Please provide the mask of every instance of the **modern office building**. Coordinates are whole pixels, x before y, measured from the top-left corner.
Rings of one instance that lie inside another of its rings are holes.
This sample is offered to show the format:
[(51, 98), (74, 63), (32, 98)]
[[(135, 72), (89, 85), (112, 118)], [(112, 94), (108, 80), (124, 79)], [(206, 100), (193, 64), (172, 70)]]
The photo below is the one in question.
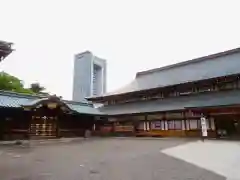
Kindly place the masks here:
[(106, 60), (94, 56), (91, 52), (87, 51), (82, 53), (75, 55), (74, 65), (73, 90), (73, 100), (76, 101), (81, 101), (85, 100), (85, 97), (96, 96), (103, 95), (106, 91)]

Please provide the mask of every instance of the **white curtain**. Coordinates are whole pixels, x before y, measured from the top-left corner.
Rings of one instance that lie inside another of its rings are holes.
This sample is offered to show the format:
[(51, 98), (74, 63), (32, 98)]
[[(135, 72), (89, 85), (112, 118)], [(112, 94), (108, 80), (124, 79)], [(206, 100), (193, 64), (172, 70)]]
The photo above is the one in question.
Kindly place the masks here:
[(198, 120), (189, 120), (190, 125), (190, 129), (198, 129)]
[(182, 130), (185, 130), (185, 122), (186, 121), (182, 120)]

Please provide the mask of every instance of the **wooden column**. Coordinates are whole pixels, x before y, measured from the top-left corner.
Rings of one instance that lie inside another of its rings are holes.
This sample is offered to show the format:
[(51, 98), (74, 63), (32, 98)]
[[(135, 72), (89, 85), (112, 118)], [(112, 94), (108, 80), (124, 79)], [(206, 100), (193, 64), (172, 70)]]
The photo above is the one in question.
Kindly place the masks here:
[(147, 115), (145, 113), (144, 118), (144, 131), (148, 131), (148, 127), (147, 123), (148, 119), (147, 120)]

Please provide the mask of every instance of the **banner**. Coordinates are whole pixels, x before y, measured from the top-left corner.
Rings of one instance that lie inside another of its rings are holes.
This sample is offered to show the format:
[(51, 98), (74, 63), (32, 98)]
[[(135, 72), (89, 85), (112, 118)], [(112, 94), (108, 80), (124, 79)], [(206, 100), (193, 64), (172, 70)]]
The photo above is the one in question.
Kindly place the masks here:
[(203, 117), (199, 120), (201, 120), (201, 124), (202, 134), (203, 137), (207, 137), (207, 128), (206, 119), (207, 118)]

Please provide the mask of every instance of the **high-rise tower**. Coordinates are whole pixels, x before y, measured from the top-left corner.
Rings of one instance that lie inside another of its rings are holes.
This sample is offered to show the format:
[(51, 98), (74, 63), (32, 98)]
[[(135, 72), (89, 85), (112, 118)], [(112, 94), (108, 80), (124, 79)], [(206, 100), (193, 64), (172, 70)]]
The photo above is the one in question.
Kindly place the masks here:
[(82, 53), (75, 55), (74, 63), (73, 92), (73, 100), (76, 101), (80, 101), (84, 100), (85, 97), (96, 96), (104, 94), (106, 91), (106, 60), (94, 56), (91, 52), (87, 51)]

